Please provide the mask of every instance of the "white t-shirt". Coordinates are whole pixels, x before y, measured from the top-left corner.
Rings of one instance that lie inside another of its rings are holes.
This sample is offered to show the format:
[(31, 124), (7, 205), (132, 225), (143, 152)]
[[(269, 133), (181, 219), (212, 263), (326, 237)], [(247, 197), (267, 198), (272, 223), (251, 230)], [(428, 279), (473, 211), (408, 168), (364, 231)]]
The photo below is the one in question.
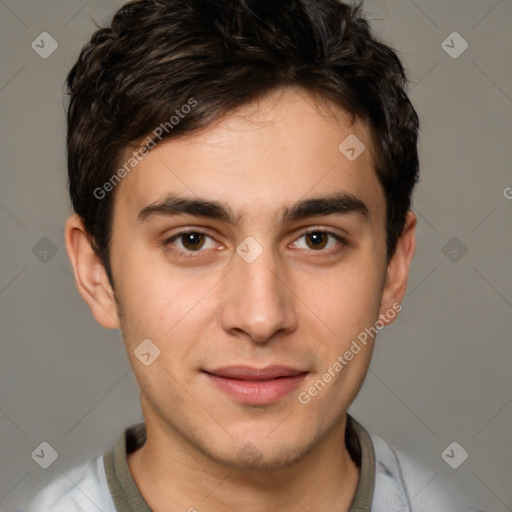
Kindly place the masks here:
[[(360, 469), (360, 477), (356, 493), (348, 512), (479, 512), (454, 489), (442, 481), (441, 476), (429, 470), (393, 448), (379, 437), (368, 433), (355, 419), (348, 415), (345, 442), (352, 457)], [(141, 446), (146, 440), (145, 423), (140, 423), (126, 428), (112, 450), (64, 473), (41, 490), (33, 499), (27, 512), (152, 512), (140, 493), (129, 470), (126, 456)]]

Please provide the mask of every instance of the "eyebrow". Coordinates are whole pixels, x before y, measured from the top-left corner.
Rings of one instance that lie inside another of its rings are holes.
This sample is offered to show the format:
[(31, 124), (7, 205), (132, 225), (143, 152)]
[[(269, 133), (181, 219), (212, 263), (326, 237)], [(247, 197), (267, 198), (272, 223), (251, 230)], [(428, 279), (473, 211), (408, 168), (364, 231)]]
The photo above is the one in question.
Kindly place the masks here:
[[(170, 216), (186, 214), (198, 217), (217, 220), (234, 225), (241, 220), (241, 216), (235, 216), (230, 207), (222, 203), (201, 198), (196, 198), (173, 195), (169, 195), (161, 201), (153, 203), (143, 208), (138, 215), (138, 221), (146, 221), (158, 216)], [(369, 219), (369, 210), (366, 204), (354, 195), (349, 193), (336, 193), (328, 196), (302, 200), (284, 209), (279, 217), (278, 222), (284, 223), (297, 221), (316, 216), (358, 214), (365, 220)]]

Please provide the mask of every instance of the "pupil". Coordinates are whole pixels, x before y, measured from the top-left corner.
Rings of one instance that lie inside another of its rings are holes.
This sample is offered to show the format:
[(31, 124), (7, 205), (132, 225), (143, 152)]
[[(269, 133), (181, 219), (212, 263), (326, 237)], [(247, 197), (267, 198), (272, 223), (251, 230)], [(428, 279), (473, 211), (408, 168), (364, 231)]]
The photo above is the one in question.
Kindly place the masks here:
[(184, 236), (184, 246), (188, 248), (189, 249), (197, 249), (201, 247), (203, 241), (203, 237), (204, 236), (199, 233), (189, 233), (185, 235)]
[(327, 236), (326, 233), (320, 232), (313, 232), (309, 234), (310, 239), (312, 240), (312, 244), (308, 244), (312, 248), (316, 248), (316, 249), (325, 247), (327, 240), (326, 241)]

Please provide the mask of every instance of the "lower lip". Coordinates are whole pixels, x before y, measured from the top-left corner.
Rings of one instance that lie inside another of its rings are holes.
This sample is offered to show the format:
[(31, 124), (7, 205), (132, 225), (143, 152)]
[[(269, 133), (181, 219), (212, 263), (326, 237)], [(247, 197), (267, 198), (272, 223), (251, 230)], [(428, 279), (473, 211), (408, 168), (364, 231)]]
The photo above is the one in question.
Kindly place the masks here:
[(265, 381), (250, 381), (227, 378), (205, 373), (216, 386), (237, 401), (243, 403), (253, 405), (265, 405), (277, 402), (295, 389), (301, 384), (305, 377), (306, 373), (288, 377), (282, 377)]

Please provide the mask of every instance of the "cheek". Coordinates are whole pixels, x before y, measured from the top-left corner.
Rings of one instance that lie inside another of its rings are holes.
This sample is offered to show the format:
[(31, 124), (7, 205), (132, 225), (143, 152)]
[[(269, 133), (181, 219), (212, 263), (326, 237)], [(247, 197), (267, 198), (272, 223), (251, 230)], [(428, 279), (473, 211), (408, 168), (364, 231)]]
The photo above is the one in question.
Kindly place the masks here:
[(193, 275), (188, 271), (172, 267), (164, 261), (150, 260), (146, 258), (138, 258), (135, 252), (125, 258), (118, 279), (119, 284), (118, 291), (119, 300), (123, 307), (123, 315), (122, 322), (129, 338), (148, 338), (158, 340), (165, 346), (177, 335), (183, 325), (188, 324), (190, 320), (204, 314), (204, 309), (208, 303), (208, 291), (213, 288), (218, 279), (215, 273), (197, 275)]
[[(350, 271), (341, 271), (333, 272), (329, 279), (319, 281), (323, 286), (315, 288), (316, 292), (307, 294), (307, 303), (329, 329), (315, 327), (313, 323), (319, 323), (315, 315), (310, 315), (309, 325), (311, 331), (316, 331), (315, 351), (319, 364), (317, 368), (319, 373), (315, 375), (304, 390), (306, 400), (310, 400), (319, 417), (333, 417), (341, 410), (345, 410), (357, 394), (366, 374), (373, 350), (373, 339), (369, 334), (378, 317), (381, 293), (381, 276), (378, 270), (368, 272), (368, 265), (353, 266)], [(378, 269), (373, 261), (374, 268)]]
[(378, 316), (381, 296), (381, 276), (374, 261), (365, 263), (363, 260), (362, 264), (336, 268), (324, 275), (305, 276), (298, 273), (295, 279), (297, 294), (311, 310), (314, 318), (323, 321), (340, 343), (344, 343), (375, 322)]

